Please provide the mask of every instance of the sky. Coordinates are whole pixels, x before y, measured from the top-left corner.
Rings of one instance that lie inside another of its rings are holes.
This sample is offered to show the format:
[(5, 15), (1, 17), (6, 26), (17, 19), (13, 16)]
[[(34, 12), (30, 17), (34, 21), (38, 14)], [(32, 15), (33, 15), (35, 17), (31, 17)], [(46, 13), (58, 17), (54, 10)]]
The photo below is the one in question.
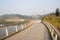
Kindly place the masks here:
[(29, 15), (41, 15), (50, 13), (55, 12), (56, 8), (60, 8), (60, 0), (0, 0), (0, 15), (7, 14), (16, 14)]

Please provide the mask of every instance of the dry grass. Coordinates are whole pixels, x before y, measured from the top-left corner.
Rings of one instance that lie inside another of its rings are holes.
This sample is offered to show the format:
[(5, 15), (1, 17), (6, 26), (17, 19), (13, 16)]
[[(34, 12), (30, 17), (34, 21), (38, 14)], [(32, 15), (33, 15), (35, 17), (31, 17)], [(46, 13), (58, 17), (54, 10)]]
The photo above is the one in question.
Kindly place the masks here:
[(45, 16), (43, 20), (46, 21), (47, 21), (52, 24), (60, 31), (60, 16), (56, 17), (58, 16), (53, 15), (51, 16)]

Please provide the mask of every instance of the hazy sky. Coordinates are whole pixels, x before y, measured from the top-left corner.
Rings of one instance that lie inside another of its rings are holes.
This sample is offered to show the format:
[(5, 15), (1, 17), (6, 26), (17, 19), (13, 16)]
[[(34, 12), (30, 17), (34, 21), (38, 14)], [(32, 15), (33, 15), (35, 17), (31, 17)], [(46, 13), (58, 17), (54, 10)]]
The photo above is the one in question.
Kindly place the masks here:
[(40, 15), (52, 12), (54, 12), (56, 8), (60, 8), (60, 0), (0, 0), (0, 15), (3, 14), (17, 14), (30, 15), (35, 15), (40, 14)]

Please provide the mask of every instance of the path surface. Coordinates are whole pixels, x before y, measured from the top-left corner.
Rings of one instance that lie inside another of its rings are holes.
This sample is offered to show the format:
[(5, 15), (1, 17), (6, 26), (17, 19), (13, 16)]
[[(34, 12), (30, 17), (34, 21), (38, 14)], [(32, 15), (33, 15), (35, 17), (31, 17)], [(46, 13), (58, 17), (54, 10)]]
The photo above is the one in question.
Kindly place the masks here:
[(45, 26), (41, 23), (34, 23), (33, 25), (23, 31), (20, 32), (4, 40), (49, 40), (50, 39), (49, 36), (48, 32)]

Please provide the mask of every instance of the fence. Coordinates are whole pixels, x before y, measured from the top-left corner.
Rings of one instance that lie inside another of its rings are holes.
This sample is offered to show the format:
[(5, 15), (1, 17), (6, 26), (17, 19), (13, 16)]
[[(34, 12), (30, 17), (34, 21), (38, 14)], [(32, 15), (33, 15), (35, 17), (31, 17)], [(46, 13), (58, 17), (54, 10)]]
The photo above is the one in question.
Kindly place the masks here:
[(60, 40), (60, 33), (53, 25), (48, 23), (48, 22), (43, 21), (43, 22), (48, 28), (50, 32), (51, 36), (53, 40)]
[(19, 25), (7, 26), (0, 28), (0, 39), (3, 39), (8, 37), (24, 29), (28, 27), (33, 23), (31, 22), (25, 22), (27, 23), (23, 23)]

